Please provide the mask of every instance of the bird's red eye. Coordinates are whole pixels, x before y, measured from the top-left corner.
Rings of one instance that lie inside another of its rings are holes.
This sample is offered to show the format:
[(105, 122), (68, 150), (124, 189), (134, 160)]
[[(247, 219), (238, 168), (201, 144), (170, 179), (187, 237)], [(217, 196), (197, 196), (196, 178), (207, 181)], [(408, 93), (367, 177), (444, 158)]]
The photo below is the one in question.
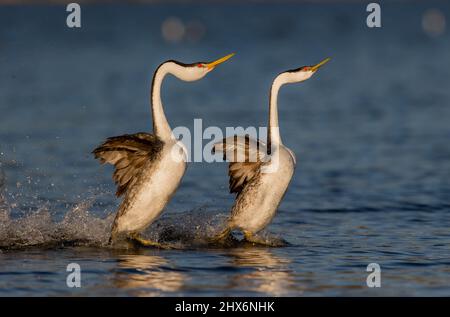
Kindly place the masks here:
[(196, 65), (198, 66), (196, 67), (202, 68), (203, 66), (204, 65), (200, 63)]

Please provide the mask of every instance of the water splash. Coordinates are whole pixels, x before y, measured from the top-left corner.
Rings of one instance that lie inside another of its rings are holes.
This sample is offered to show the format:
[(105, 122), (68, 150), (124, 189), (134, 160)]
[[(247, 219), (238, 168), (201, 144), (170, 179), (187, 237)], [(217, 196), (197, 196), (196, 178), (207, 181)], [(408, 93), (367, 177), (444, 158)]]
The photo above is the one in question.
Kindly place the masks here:
[(104, 219), (93, 216), (87, 211), (93, 202), (89, 200), (76, 205), (74, 208), (67, 212), (62, 221), (56, 223), (52, 218), (48, 206), (43, 206), (36, 211), (26, 216), (16, 219), (12, 219), (7, 208), (0, 208), (0, 248), (19, 248), (35, 246), (44, 247), (63, 247), (69, 245), (102, 246), (106, 246), (109, 236), (110, 229), (114, 215), (110, 215)]
[(168, 212), (166, 213), (146, 230), (142, 235), (153, 240), (171, 244), (172, 246), (180, 248), (190, 248), (207, 246), (210, 242), (211, 238), (223, 230), (228, 216), (222, 212), (218, 211), (207, 210), (206, 208), (201, 207), (188, 211), (174, 213)]
[[(109, 247), (108, 242), (115, 213), (111, 213), (105, 218), (99, 218), (89, 212), (89, 208), (93, 205), (94, 199), (89, 199), (78, 204), (66, 213), (62, 221), (58, 222), (53, 220), (48, 206), (44, 206), (29, 215), (16, 219), (12, 219), (7, 208), (0, 208), (0, 248), (7, 249), (15, 249), (28, 247), (57, 248), (68, 246), (86, 246), (104, 248)], [(167, 212), (142, 233), (143, 237), (180, 249), (187, 249), (207, 247), (211, 247), (210, 238), (213, 237), (223, 229), (227, 216), (224, 212), (210, 211), (202, 208), (182, 212)], [(259, 239), (268, 245), (277, 246), (280, 238), (264, 232), (259, 235)], [(245, 242), (233, 238), (231, 243), (220, 247), (231, 247), (244, 246)], [(135, 247), (125, 242), (114, 246), (120, 248)]]
[(4, 209), (6, 209), (5, 205), (4, 190), (6, 179), (4, 172), (2, 168), (2, 164), (0, 161), (0, 220), (2, 219), (1, 216), (1, 211)]
[[(51, 215), (61, 215), (61, 210), (52, 204), (35, 201), (28, 196), (26, 200), (31, 207), (29, 211), (16, 218), (15, 211), (20, 203), (15, 195), (4, 196), (4, 177), (0, 168), (0, 249), (14, 249), (30, 247), (57, 248), (70, 246), (110, 247), (108, 242), (113, 221), (116, 213), (111, 211), (106, 217), (101, 218), (92, 211), (94, 204), (105, 192), (91, 192), (88, 198), (84, 199), (80, 198), (81, 202), (77, 204), (67, 211), (63, 212), (64, 216), (61, 221), (55, 221)], [(224, 229), (228, 213), (221, 211), (209, 210), (205, 206), (191, 210), (180, 212), (166, 211), (161, 218), (157, 220), (142, 233), (142, 237), (179, 249), (186, 249), (206, 247), (211, 247), (211, 239)], [(263, 231), (257, 238), (264, 244), (275, 246), (279, 243), (280, 239)], [(221, 247), (243, 246), (239, 239), (231, 239), (227, 245)], [(129, 242), (117, 243), (114, 247), (123, 248), (134, 247)], [(62, 201), (58, 201), (60, 207)]]
[[(107, 247), (111, 228), (116, 213), (111, 213), (104, 219), (97, 217), (89, 212), (94, 200), (90, 199), (77, 205), (66, 213), (62, 221), (57, 222), (53, 220), (48, 206), (44, 206), (29, 215), (16, 219), (12, 219), (7, 208), (0, 209), (0, 248), (6, 248), (11, 249), (27, 247), (50, 247), (79, 246)], [(213, 213), (200, 209), (176, 213), (167, 213), (150, 226), (142, 235), (149, 239), (170, 244), (179, 248), (186, 248), (203, 245), (222, 228), (226, 218), (225, 214)], [(122, 243), (117, 247), (124, 247)]]
[(196, 248), (213, 247), (230, 248), (248, 246), (254, 243), (266, 246), (277, 247), (290, 245), (279, 236), (264, 230), (255, 235), (253, 242), (247, 242), (243, 240), (242, 234), (237, 233), (224, 243), (215, 244), (211, 243), (211, 239), (221, 232), (225, 227), (228, 214), (217, 210), (208, 210), (205, 208), (198, 208), (193, 210), (180, 213), (165, 213), (163, 217), (157, 221), (142, 234), (149, 239), (169, 244), (177, 248)]

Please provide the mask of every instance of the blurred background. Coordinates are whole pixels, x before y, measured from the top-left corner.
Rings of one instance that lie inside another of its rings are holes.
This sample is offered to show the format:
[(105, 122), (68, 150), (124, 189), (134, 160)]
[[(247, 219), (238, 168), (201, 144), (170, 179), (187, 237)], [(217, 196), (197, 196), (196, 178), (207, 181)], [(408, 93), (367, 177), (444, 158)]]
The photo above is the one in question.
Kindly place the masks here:
[[(296, 173), (270, 231), (280, 233), (297, 247), (272, 252), (284, 259), (282, 272), (290, 272), (292, 280), (279, 295), (296, 295), (309, 291), (313, 294), (346, 294), (343, 289), (360, 294), (354, 278), (365, 274), (365, 266), (372, 261), (379, 262), (398, 279), (387, 280), (391, 287), (385, 294), (396, 294), (408, 284), (411, 295), (448, 294), (448, 252), (450, 216), (450, 37), (449, 33), (450, 5), (447, 1), (381, 1), (381, 28), (367, 28), (367, 1), (131, 1), (125, 2), (81, 1), (81, 28), (67, 28), (64, 1), (36, 1), (0, 1), (0, 31), (0, 182), (3, 186), (4, 207), (12, 219), (19, 219), (45, 207), (56, 222), (80, 202), (93, 201), (88, 210), (100, 219), (110, 215), (117, 207), (110, 167), (100, 167), (89, 152), (108, 136), (151, 130), (149, 89), (153, 72), (162, 61), (173, 59), (187, 63), (213, 60), (231, 52), (237, 54), (201, 81), (186, 84), (172, 77), (163, 82), (163, 101), (170, 125), (193, 127), (193, 118), (202, 118), (204, 126), (266, 126), (269, 88), (274, 77), (282, 71), (316, 63), (327, 57), (333, 59), (307, 82), (282, 88), (279, 98), (280, 124), (283, 142), (296, 153), (298, 162)], [(228, 212), (234, 197), (228, 193), (227, 164), (192, 163), (189, 167), (182, 184), (167, 209), (167, 214), (188, 213), (199, 208), (207, 212)], [(235, 287), (253, 294), (274, 294), (248, 289), (252, 283)], [(222, 289), (204, 287), (205, 294), (221, 294)], [(319, 274), (313, 282), (302, 274), (306, 271)], [(337, 269), (350, 274), (333, 280)], [(0, 234), (8, 242), (11, 235), (4, 229)], [(186, 262), (173, 256), (172, 260), (181, 266)], [(202, 272), (216, 278), (213, 271)]]

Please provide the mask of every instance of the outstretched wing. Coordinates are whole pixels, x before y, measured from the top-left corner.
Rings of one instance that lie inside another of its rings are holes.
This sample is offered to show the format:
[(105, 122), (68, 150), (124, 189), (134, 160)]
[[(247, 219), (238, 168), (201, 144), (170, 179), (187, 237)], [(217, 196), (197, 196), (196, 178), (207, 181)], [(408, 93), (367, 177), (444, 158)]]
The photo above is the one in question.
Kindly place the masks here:
[(155, 160), (163, 147), (164, 142), (154, 135), (146, 133), (138, 133), (134, 134), (128, 134), (109, 138), (92, 152), (96, 159), (100, 160), (101, 164), (108, 163), (115, 166), (115, 170), (113, 174), (113, 178), (118, 187), (116, 192), (116, 196), (121, 196), (134, 182), (137, 176), (146, 162)]
[(267, 160), (267, 148), (265, 144), (259, 140), (255, 140), (247, 136), (234, 136), (223, 139), (221, 142), (214, 144), (213, 153), (222, 152), (224, 156), (224, 159), (229, 161), (229, 185), (230, 193), (240, 193), (245, 186), (259, 173), (261, 167)]

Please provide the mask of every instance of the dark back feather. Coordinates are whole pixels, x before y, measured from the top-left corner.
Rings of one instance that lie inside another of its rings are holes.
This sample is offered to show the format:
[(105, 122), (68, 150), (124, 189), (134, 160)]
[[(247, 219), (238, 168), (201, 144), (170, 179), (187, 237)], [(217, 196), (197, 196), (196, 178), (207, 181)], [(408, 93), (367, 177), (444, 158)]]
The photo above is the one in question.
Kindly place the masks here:
[(117, 186), (116, 196), (120, 196), (124, 193), (132, 186), (143, 167), (147, 162), (156, 160), (163, 147), (164, 142), (154, 135), (140, 132), (140, 133), (123, 135), (109, 138), (99, 146), (92, 152), (97, 160), (98, 158), (102, 164), (107, 163), (111, 164), (115, 166), (115, 170), (113, 174), (113, 178)]

